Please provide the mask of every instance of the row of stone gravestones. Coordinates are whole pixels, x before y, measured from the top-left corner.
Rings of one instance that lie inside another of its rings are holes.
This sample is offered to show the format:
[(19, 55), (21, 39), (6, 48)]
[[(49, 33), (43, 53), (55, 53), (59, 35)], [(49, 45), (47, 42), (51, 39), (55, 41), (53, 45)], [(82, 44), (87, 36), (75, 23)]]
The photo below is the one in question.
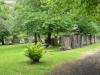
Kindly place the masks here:
[(23, 44), (28, 43), (32, 43), (34, 40), (33, 36), (31, 36), (19, 37), (15, 35), (16, 36), (6, 38), (5, 40), (5, 44)]
[[(22, 44), (33, 43), (34, 41), (34, 36), (24, 36), (20, 37), (16, 35), (12, 35), (14, 36), (8, 37), (5, 39), (5, 43), (6, 45), (13, 44)], [(39, 41), (45, 42), (44, 39), (45, 41), (45, 36), (41, 36), (42, 39)], [(39, 38), (38, 37), (38, 39), (39, 39)]]
[[(13, 37), (8, 37), (5, 39), (5, 43), (6, 45), (13, 44), (22, 44), (33, 43), (34, 41), (34, 36), (24, 36), (20, 37), (16, 35), (11, 36)], [(45, 36), (41, 36), (42, 39), (40, 40), (44, 42), (45, 38)]]
[[(83, 35), (65, 35), (61, 37), (59, 43), (61, 45), (61, 49), (64, 50), (71, 49), (72, 48), (76, 48), (87, 45), (92, 44), (98, 42), (100, 42), (100, 39), (96, 37), (92, 36), (91, 40), (90, 41), (90, 36), (88, 35), (89, 36)], [(32, 36), (19, 37), (15, 35), (15, 36), (5, 39), (5, 44), (19, 44), (32, 43), (34, 42), (34, 37)], [(57, 37), (55, 41), (54, 39), (53, 43), (54, 45), (56, 40), (57, 41)], [(43, 36), (42, 38), (42, 41), (45, 40)], [(81, 39), (80, 40), (80, 38), (81, 38)]]
[(62, 50), (66, 50), (74, 48), (78, 48), (83, 46), (93, 44), (99, 42), (100, 42), (100, 38), (98, 38), (94, 36), (93, 35), (90, 39), (90, 35), (85, 36), (87, 35), (65, 35), (61, 37), (61, 48)]

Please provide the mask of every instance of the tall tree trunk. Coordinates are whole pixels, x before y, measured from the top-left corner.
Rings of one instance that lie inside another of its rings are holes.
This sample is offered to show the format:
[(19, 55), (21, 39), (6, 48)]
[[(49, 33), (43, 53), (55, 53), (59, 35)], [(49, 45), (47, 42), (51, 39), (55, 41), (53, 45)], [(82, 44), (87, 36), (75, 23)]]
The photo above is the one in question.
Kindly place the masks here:
[(38, 41), (41, 42), (42, 42), (40, 34), (38, 34)]
[(96, 43), (96, 38), (94, 34), (94, 43)]
[(51, 32), (49, 32), (48, 35), (47, 39), (49, 39), (47, 41), (49, 46), (51, 43)]
[(90, 34), (89, 40), (90, 38), (90, 44), (92, 44), (92, 35)]
[(52, 33), (52, 29), (50, 24), (48, 27), (48, 33), (47, 42), (47, 46), (46, 46), (47, 48), (50, 44), (51, 45), (52, 38), (51, 37)]
[(86, 43), (87, 46), (88, 44), (88, 35), (85, 35)]
[(2, 35), (1, 40), (2, 45), (5, 45), (4, 41), (4, 37)]
[(37, 43), (38, 41), (37, 37), (37, 33), (35, 33), (34, 36), (34, 42)]

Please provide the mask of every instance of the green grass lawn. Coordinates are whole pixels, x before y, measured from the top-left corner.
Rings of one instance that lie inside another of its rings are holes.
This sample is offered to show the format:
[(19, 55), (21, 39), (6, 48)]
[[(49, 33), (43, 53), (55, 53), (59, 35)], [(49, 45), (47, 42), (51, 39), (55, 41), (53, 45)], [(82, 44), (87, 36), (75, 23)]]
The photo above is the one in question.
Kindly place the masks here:
[(94, 49), (100, 46), (100, 43), (97, 44), (81, 48), (71, 50), (67, 51), (57, 51), (56, 47), (55, 49), (51, 49), (50, 51), (50, 48), (48, 52), (47, 50), (47, 54), (46, 52), (41, 60), (41, 63), (37, 64), (30, 64), (26, 62), (30, 60), (28, 58), (24, 56), (24, 53), (26, 45), (21, 45), (5, 46), (1, 46), (0, 49), (0, 75), (44, 75), (50, 70), (58, 64), (64, 61), (68, 61), (78, 59), (81, 55), (83, 53)]

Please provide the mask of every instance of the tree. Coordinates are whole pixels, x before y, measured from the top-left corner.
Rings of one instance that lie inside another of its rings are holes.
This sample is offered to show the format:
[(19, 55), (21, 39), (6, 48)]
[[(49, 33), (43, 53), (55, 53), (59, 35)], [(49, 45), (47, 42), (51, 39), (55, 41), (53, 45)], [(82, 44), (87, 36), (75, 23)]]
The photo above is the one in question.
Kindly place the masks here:
[(87, 13), (92, 14), (93, 13), (97, 13), (95, 11), (97, 6), (98, 7), (100, 4), (100, 0), (81, 0), (81, 4), (84, 5), (85, 8)]
[[(19, 25), (19, 28), (25, 32), (26, 32), (32, 35), (32, 34), (36, 35), (36, 33), (41, 34), (41, 31), (43, 31), (42, 34), (44, 34), (44, 33), (48, 35), (48, 42), (52, 41), (51, 40), (51, 37), (52, 33), (66, 32), (67, 31), (71, 29), (67, 29), (71, 27), (66, 21), (68, 20), (65, 20), (66, 16), (65, 18), (65, 13), (63, 16), (64, 11), (60, 11), (58, 10), (63, 10), (64, 6), (66, 7), (65, 5), (60, 8), (60, 2), (58, 1), (54, 1), (50, 0), (52, 1), (38, 0), (30, 0), (24, 1), (24, 0), (22, 1), (18, 1), (18, 5), (19, 3), (18, 7), (19, 5), (21, 6), (16, 8), (18, 12), (17, 11), (17, 16), (16, 21), (17, 19), (17, 23), (16, 27), (18, 28)], [(56, 3), (58, 2), (59, 4)]]
[(35, 1), (31, 0), (26, 0), (28, 1), (24, 0), (23, 1), (19, 1), (15, 2), (17, 3), (15, 7), (15, 15), (17, 16), (14, 16), (15, 24), (14, 28), (15, 27), (14, 29), (18, 32), (21, 32), (26, 34), (29, 35), (34, 35), (35, 41), (36, 42), (37, 42), (37, 38), (39, 34), (40, 36), (43, 22), (43, 19), (45, 15), (44, 14), (46, 13), (41, 12), (42, 10), (41, 5), (41, 1), (39, 0), (33, 0)]
[[(98, 23), (95, 20), (95, 15), (92, 15), (95, 13), (89, 13), (91, 14), (87, 13), (93, 10), (94, 12), (94, 9), (97, 10), (96, 8), (99, 6), (98, 0), (94, 1), (90, 0), (91, 1), (87, 0), (59, 0), (61, 1), (57, 0), (26, 0), (28, 1), (24, 0), (19, 0), (15, 3), (17, 3), (15, 9), (16, 10), (15, 15), (16, 15), (15, 18), (15, 27), (13, 27), (17, 29), (15, 29), (16, 31), (19, 27), (19, 30), (17, 31), (21, 31), (25, 33), (26, 32), (27, 34), (34, 35), (36, 40), (34, 41), (37, 41), (37, 34), (43, 34), (48, 35), (47, 39), (47, 43), (50, 44), (51, 44), (51, 38), (52, 34), (65, 33), (70, 33), (74, 26), (77, 25), (78, 25), (79, 29), (80, 29), (81, 33), (88, 34), (95, 34), (93, 33), (97, 30), (96, 29), (92, 29), (97, 27), (96, 23)], [(90, 25), (92, 22), (96, 25), (94, 26), (93, 24), (92, 26)], [(88, 19), (92, 18), (90, 22)], [(86, 30), (82, 28), (85, 27), (86, 27)], [(86, 15), (87, 17), (86, 19), (82, 19), (85, 18)], [(93, 6), (93, 7), (91, 6), (92, 4)], [(89, 9), (86, 8), (89, 7)], [(91, 30), (91, 31), (89, 30), (90, 28)]]
[(10, 33), (9, 32), (6, 27), (2, 24), (0, 22), (0, 40), (2, 43), (2, 45), (6, 44), (4, 43), (4, 39), (8, 36), (9, 36)]
[(2, 43), (2, 45), (4, 45), (4, 41), (5, 37), (9, 35), (9, 30), (7, 28), (7, 24), (6, 20), (7, 22), (7, 18), (9, 11), (8, 13), (8, 8), (6, 4), (2, 1), (0, 1), (0, 40)]
[[(85, 36), (89, 35), (90, 40), (90, 44), (92, 44), (92, 36), (98, 33), (98, 27), (96, 22), (93, 22), (93, 20), (89, 20), (89, 18), (84, 17), (82, 18), (78, 21), (78, 27), (80, 31), (81, 36), (82, 35), (87, 35)], [(81, 40), (82, 42), (82, 37), (80, 38)]]

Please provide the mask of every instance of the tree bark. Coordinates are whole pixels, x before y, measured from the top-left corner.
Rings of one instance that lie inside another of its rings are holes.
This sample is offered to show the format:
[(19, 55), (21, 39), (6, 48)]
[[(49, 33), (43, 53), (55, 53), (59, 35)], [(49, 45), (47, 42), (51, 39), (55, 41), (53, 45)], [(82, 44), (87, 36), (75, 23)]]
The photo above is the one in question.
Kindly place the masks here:
[(96, 43), (96, 38), (94, 34), (94, 43)]
[(34, 41), (36, 45), (38, 41), (37, 37), (37, 33), (35, 33), (34, 36)]
[(88, 35), (85, 35), (86, 43), (87, 46), (88, 44)]
[(51, 39), (52, 32), (52, 28), (50, 24), (48, 27), (48, 32), (47, 43), (47, 48), (50, 44), (51, 46), (52, 37)]
[(51, 43), (51, 32), (48, 33), (48, 39), (47, 37), (48, 40), (47, 41), (49, 46)]
[(1, 40), (2, 45), (5, 45), (4, 41), (4, 37), (2, 35)]
[(91, 34), (89, 38), (90, 40), (90, 44), (92, 44), (92, 36)]
[(40, 34), (38, 34), (38, 41), (41, 42), (42, 42)]

